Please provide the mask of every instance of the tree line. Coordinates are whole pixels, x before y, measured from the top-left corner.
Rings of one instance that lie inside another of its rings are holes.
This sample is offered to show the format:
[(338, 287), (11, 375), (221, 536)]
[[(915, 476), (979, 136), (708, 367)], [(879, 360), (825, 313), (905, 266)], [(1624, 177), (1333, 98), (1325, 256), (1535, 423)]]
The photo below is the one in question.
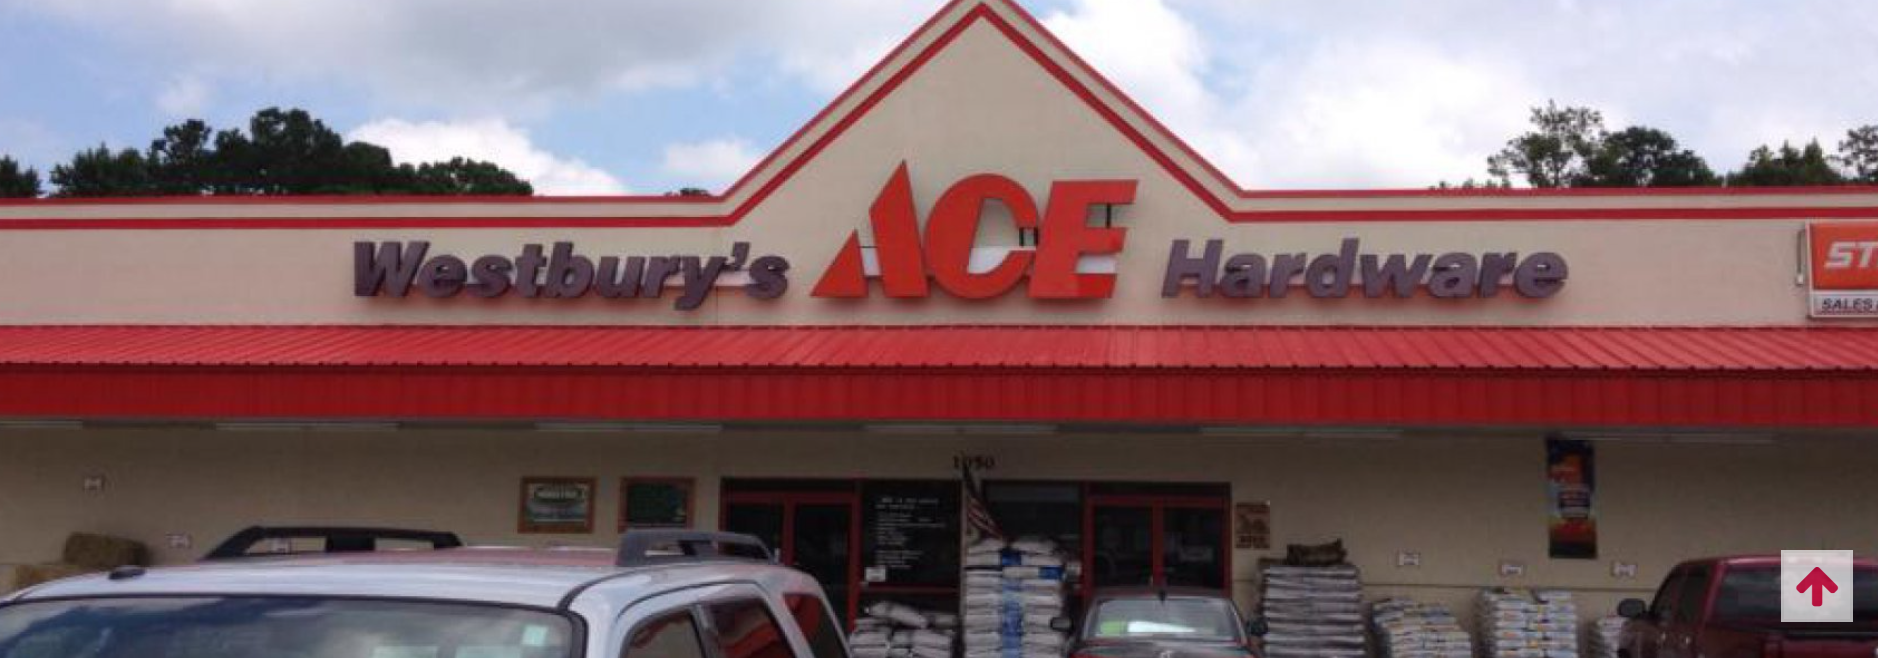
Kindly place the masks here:
[(1701, 156), (1681, 146), (1667, 131), (1644, 126), (1631, 126), (1612, 133), (1605, 128), (1600, 111), (1552, 103), (1531, 109), (1532, 130), (1511, 139), (1502, 150), (1488, 157), (1488, 180), (1467, 180), (1458, 185), (1442, 182), (1436, 188), (1510, 188), (1517, 182), (1536, 188), (1618, 188), (1722, 186), (1733, 187), (1768, 187), (1878, 184), (1878, 124), (1849, 129), (1832, 155), (1815, 139), (1798, 148), (1787, 142), (1776, 148), (1763, 144), (1749, 153), (1745, 164), (1726, 174), (1717, 174)]
[[(164, 128), (145, 150), (127, 148), (114, 150), (104, 145), (80, 151), (50, 170), (52, 197), (192, 196), (239, 195), (533, 195), (533, 187), (526, 181), (493, 163), (458, 157), (443, 162), (395, 164), (386, 148), (363, 141), (348, 141), (302, 109), (265, 108), (252, 115), (245, 132), (239, 129), (215, 130), (203, 120), (193, 119)], [(0, 153), (0, 197), (27, 198), (45, 195), (39, 173)]]

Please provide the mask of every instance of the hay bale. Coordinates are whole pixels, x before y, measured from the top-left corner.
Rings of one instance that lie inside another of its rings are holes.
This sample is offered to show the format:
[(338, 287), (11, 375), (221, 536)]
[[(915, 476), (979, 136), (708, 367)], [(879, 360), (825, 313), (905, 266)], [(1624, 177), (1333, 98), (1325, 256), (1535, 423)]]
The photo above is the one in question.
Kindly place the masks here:
[(67, 564), (80, 566), (92, 571), (106, 571), (124, 565), (145, 565), (148, 561), (148, 550), (141, 544), (131, 540), (86, 533), (74, 533), (68, 537), (64, 547), (62, 561)]
[(78, 565), (64, 564), (44, 564), (42, 565), (21, 565), (14, 568), (14, 586), (19, 589), (23, 589), (56, 580), (97, 572), (98, 570)]

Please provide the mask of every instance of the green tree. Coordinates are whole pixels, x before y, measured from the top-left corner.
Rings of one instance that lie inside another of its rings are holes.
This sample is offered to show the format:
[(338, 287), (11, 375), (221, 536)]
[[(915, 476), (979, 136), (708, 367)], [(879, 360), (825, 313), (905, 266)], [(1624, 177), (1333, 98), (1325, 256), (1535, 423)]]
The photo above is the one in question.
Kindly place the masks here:
[(424, 194), (531, 195), (531, 185), (495, 164), (459, 158), (446, 162), (415, 165), (396, 165), (386, 148), (365, 142), (350, 142), (302, 109), (267, 108), (253, 115), (246, 129), (215, 130), (204, 121), (193, 119), (164, 128), (160, 137), (151, 142), (146, 155), (131, 151), (113, 153), (103, 147), (78, 154), (71, 163), (53, 170), (59, 196), (195, 195)]
[(163, 195), (194, 195), (210, 193), (225, 175), (214, 148), (214, 132), (205, 122), (193, 119), (164, 128), (161, 138), (152, 141), (146, 157), (150, 170), (155, 193)]
[(1849, 170), (1852, 177), (1856, 182), (1868, 184), (1878, 184), (1878, 125), (1867, 125), (1848, 131), (1846, 140), (1840, 141), (1838, 160)]
[(412, 169), (413, 182), (412, 191), (418, 194), (443, 195), (514, 195), (525, 196), (533, 194), (532, 186), (513, 174), (492, 163), (457, 157), (446, 162), (421, 164)]
[(1720, 181), (1705, 161), (1691, 150), (1681, 149), (1675, 139), (1665, 132), (1654, 128), (1636, 126), (1602, 136), (1592, 148), (1592, 155), (1584, 162), (1584, 170), (1570, 181), (1571, 187), (1684, 187), (1717, 185)]
[(1750, 153), (1748, 161), (1741, 170), (1731, 173), (1727, 179), (1728, 186), (1747, 187), (1822, 186), (1844, 184), (1847, 180), (1833, 166), (1818, 142), (1814, 139), (1803, 148), (1796, 148), (1785, 142), (1777, 151), (1764, 145)]
[(1510, 184), (1515, 173), (1533, 188), (1557, 188), (1569, 186), (1584, 175), (1586, 163), (1594, 154), (1604, 135), (1601, 113), (1587, 108), (1575, 107), (1559, 107), (1555, 101), (1549, 101), (1546, 107), (1532, 109), (1531, 120), (1535, 130), (1511, 139), (1502, 150), (1488, 159), (1488, 173), (1504, 184)]
[(37, 171), (30, 168), (24, 168), (16, 161), (10, 157), (0, 155), (0, 198), (36, 198), (42, 194), (41, 181)]
[(303, 110), (268, 108), (256, 113), (249, 122), (249, 132), (225, 131), (217, 136), (217, 150), (224, 155), (222, 165), (237, 192), (255, 194), (334, 194), (357, 190), (362, 185), (369, 188), (369, 182), (348, 179), (349, 165), (343, 137)]
[(129, 148), (114, 152), (102, 145), (76, 153), (69, 163), (55, 166), (50, 174), (51, 181), (59, 188), (55, 196), (66, 197), (107, 197), (144, 196), (156, 193), (148, 163), (138, 151)]

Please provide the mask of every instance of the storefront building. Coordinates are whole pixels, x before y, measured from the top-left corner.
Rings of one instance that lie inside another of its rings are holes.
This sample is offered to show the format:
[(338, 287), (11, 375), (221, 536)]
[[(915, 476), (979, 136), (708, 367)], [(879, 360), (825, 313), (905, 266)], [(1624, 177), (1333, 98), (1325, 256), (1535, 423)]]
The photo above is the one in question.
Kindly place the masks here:
[(823, 580), (843, 607), (888, 597), (942, 607), (957, 599), (964, 516), (959, 464), (975, 464), (991, 514), (1008, 533), (1051, 535), (1084, 563), (1082, 588), (1159, 582), (1225, 589), (1252, 604), (1259, 560), (1283, 556), (1285, 544), (1342, 540), (1372, 596), (1399, 594), (1462, 605), (1482, 586), (1559, 587), (1581, 593), (1587, 615), (1647, 591), (1678, 559), (1796, 548), (1877, 548), (1878, 337), (1878, 189), (1556, 192), (1242, 191), (1007, 0), (954, 1), (726, 194), (710, 198), (150, 200), (0, 204), (0, 565), (47, 561), (71, 531), (103, 532), (149, 543), (162, 563), (190, 561), (221, 537), (252, 523), (412, 526), (452, 530), (477, 543), (605, 545), (628, 521), (757, 532)]

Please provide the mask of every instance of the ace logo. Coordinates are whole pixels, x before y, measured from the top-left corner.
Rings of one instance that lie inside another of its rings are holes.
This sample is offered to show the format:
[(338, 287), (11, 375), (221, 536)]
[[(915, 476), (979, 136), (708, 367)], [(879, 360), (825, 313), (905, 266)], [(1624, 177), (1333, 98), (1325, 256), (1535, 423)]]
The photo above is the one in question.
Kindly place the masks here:
[[(1136, 180), (1060, 181), (1053, 184), (1042, 214), (1028, 191), (1009, 177), (983, 173), (960, 180), (943, 193), (928, 215), (925, 232), (921, 235), (907, 166), (902, 162), (870, 208), (870, 224), (876, 244), (878, 271), (886, 296), (894, 298), (923, 298), (929, 296), (931, 282), (960, 299), (988, 299), (1008, 293), (1028, 279), (1027, 294), (1034, 299), (1102, 299), (1113, 295), (1115, 274), (1077, 272), (1077, 265), (1082, 256), (1116, 254), (1124, 247), (1125, 229), (1089, 225), (1089, 210), (1095, 206), (1132, 204), (1136, 192)], [(1017, 228), (1038, 230), (1038, 247), (1012, 249), (987, 271), (972, 271), (972, 254), (984, 206), (993, 201), (1004, 204)], [(869, 295), (867, 266), (858, 230), (851, 235), (812, 292), (824, 298), (862, 298)]]

